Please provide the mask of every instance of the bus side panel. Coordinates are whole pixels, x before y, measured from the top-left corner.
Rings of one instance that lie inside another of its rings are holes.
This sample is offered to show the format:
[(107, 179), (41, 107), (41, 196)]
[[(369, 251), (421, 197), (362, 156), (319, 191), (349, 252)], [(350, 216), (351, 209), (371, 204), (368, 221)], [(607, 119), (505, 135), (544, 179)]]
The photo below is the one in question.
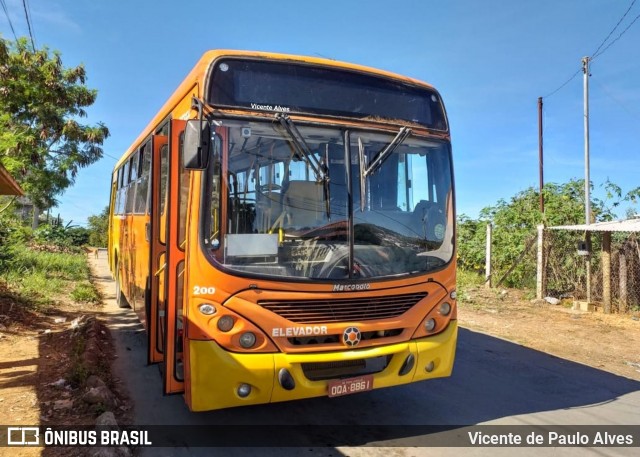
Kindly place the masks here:
[[(110, 202), (109, 206), (108, 227), (108, 234), (107, 251), (109, 268), (113, 276), (115, 272), (114, 267), (114, 260), (115, 256), (114, 247), (114, 217), (115, 207), (117, 188), (117, 183), (113, 180), (111, 187)], [(117, 176), (117, 172), (114, 171), (114, 175)]]

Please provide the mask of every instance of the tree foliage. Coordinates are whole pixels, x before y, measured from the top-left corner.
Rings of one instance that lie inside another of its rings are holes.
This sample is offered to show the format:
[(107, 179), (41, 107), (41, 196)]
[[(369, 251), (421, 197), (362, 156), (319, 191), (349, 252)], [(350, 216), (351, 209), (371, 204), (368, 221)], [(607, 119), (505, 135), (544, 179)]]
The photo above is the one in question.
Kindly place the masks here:
[(57, 247), (63, 250), (71, 250), (75, 247), (80, 247), (89, 243), (90, 231), (84, 227), (74, 226), (70, 223), (63, 225), (58, 224), (54, 225), (44, 224), (34, 231), (33, 236), (34, 241), (41, 245)]
[(97, 247), (106, 247), (108, 242), (109, 211), (108, 205), (99, 215), (93, 215), (88, 217), (89, 239), (89, 245)]
[(14, 42), (0, 38), (0, 161), (21, 184), (26, 193), (36, 205), (42, 208), (54, 206), (59, 195), (73, 183), (80, 169), (93, 163), (102, 157), (102, 144), (110, 133), (104, 124), (88, 125), (79, 122), (88, 115), (85, 109), (95, 102), (98, 91), (85, 87), (86, 75), (84, 65), (65, 69), (58, 51), (51, 52), (45, 47), (33, 52), (25, 38)]
[[(494, 274), (494, 285), (513, 265), (517, 265), (505, 280), (504, 285), (515, 287), (535, 287), (535, 258), (534, 251), (536, 236), (536, 226), (542, 223), (547, 226), (584, 224), (585, 220), (584, 199), (584, 180), (572, 180), (563, 184), (547, 183), (544, 188), (545, 214), (541, 214), (539, 208), (539, 192), (532, 187), (518, 193), (508, 201), (501, 198), (495, 205), (482, 209), (478, 219), (474, 220), (463, 214), (458, 217), (457, 233), (458, 237), (458, 265), (462, 268), (480, 273), (484, 271), (485, 261), (486, 227), (489, 222), (493, 227), (492, 269)], [(608, 181), (603, 185), (606, 196), (605, 200), (593, 198), (591, 203), (592, 213), (591, 223), (615, 219), (614, 210), (624, 201), (634, 203), (638, 198), (638, 189), (625, 193), (616, 185)], [(521, 258), (528, 248), (531, 255)]]

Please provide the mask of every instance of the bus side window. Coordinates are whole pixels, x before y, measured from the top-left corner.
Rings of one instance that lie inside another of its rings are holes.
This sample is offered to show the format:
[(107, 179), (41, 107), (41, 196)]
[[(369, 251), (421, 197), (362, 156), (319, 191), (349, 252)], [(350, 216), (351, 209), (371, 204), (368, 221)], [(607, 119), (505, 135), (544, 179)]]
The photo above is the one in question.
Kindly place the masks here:
[(179, 155), (178, 186), (179, 192), (178, 213), (179, 217), (178, 226), (178, 245), (181, 250), (184, 250), (184, 243), (186, 239), (187, 205), (188, 201), (189, 179), (189, 170), (184, 168), (183, 159), (183, 148), (184, 132), (181, 132), (179, 140)]
[(159, 232), (159, 239), (162, 244), (166, 244), (166, 221), (165, 212), (167, 199), (168, 185), (169, 158), (168, 153), (168, 145), (165, 144), (161, 147), (160, 154), (160, 209), (159, 213), (161, 217)]
[(220, 226), (221, 180), (221, 144), (219, 135), (215, 135), (213, 139), (213, 161), (210, 167), (210, 179), (208, 185), (209, 198), (211, 199), (211, 205), (209, 225), (210, 226), (208, 240), (212, 249), (217, 249), (220, 245), (219, 234)]
[(126, 214), (126, 203), (128, 199), (128, 195), (130, 191), (129, 186), (129, 177), (130, 161), (126, 161), (124, 165), (122, 170), (123, 170), (122, 192), (121, 201), (121, 214)]
[(129, 161), (130, 164), (129, 169), (130, 172), (129, 177), (129, 181), (127, 195), (126, 206), (125, 210), (126, 214), (133, 214), (134, 205), (137, 180), (138, 165), (139, 157), (138, 153), (136, 152)]
[(122, 167), (121, 167), (117, 170), (116, 175), (116, 195), (114, 205), (113, 213), (117, 215), (121, 214), (120, 213), (120, 207), (122, 183)]
[(137, 186), (134, 209), (136, 214), (145, 214), (147, 210), (147, 205), (149, 194), (149, 185), (148, 187), (151, 164), (150, 143), (148, 142), (140, 149), (140, 171)]

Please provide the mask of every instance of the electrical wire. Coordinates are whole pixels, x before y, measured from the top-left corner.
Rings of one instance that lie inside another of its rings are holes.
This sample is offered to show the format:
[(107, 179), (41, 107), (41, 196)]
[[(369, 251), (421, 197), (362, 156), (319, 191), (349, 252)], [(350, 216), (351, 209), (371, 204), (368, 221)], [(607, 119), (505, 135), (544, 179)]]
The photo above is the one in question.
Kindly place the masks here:
[(554, 95), (562, 89), (572, 81), (577, 75), (583, 71), (582, 67), (580, 67), (573, 75), (557, 88), (553, 91), (551, 92), (547, 95), (541, 98), (546, 99)]
[(597, 79), (598, 78), (594, 78), (593, 80), (602, 90), (608, 97), (616, 103), (622, 108), (630, 115), (636, 119), (640, 119), (637, 114), (632, 111), (621, 101), (616, 97), (611, 94), (604, 85), (601, 84)]
[(614, 27), (609, 33), (607, 36), (601, 43), (596, 50), (596, 51), (591, 54), (591, 60), (593, 60), (598, 54), (600, 50), (622, 22), (634, 5), (637, 0), (632, 0), (631, 4), (615, 26)]
[(26, 1), (27, 0), (22, 0), (24, 10), (26, 18), (29, 34), (34, 54), (36, 51), (35, 43), (32, 30), (32, 26), (27, 6)]
[(638, 19), (640, 19), (640, 14), (638, 14), (626, 28), (612, 41), (603, 49), (597, 54), (594, 55), (591, 59), (592, 61), (596, 58), (603, 54), (605, 52), (623, 36)]
[(8, 11), (5, 0), (0, 0), (0, 3), (4, 11), (15, 40), (17, 41), (17, 36), (10, 17)]
[[(633, 7), (637, 0), (632, 0), (630, 5), (614, 27), (600, 44), (596, 50), (589, 59), (591, 61), (601, 55), (623, 36), (636, 21), (640, 18), (640, 14), (634, 18), (630, 24), (612, 41), (603, 48), (605, 44), (613, 34), (623, 21)], [(554, 95), (571, 82), (577, 76), (584, 70), (581, 66), (577, 71), (562, 84), (543, 98), (544, 99), (548, 98)]]

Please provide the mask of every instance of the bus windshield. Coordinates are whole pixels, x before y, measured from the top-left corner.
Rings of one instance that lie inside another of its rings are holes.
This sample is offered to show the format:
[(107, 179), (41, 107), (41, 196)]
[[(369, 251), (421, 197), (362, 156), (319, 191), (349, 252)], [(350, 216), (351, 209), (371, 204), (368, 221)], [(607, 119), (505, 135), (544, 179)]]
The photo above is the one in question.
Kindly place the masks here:
[[(216, 263), (227, 269), (251, 275), (333, 280), (376, 278), (433, 271), (450, 262), (453, 252), (452, 183), (449, 143), (406, 134), (398, 141), (397, 134), (353, 129), (296, 125), (292, 128), (285, 122), (256, 122), (226, 120), (217, 121), (214, 160), (210, 161), (205, 188), (204, 246)], [(369, 166), (380, 159), (375, 167)]]

